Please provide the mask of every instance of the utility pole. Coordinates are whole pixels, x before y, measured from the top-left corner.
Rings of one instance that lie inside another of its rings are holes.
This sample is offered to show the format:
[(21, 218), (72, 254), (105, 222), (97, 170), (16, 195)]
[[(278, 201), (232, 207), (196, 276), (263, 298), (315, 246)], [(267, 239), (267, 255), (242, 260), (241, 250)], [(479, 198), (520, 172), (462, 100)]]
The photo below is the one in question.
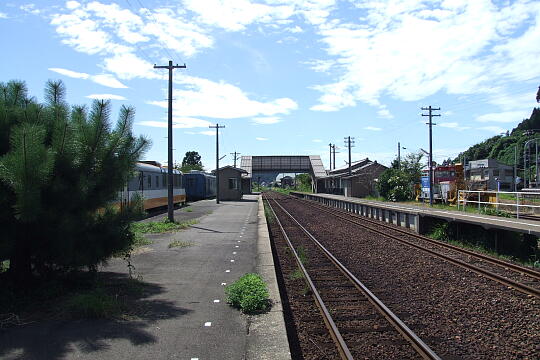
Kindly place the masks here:
[(332, 145), (333, 144), (329, 143), (330, 155), (329, 161), (330, 165), (329, 164), (329, 169), (332, 170)]
[(333, 168), (335, 171), (336, 163), (335, 157), (336, 151), (336, 145), (334, 144), (332, 145), (333, 155)]
[(349, 136), (344, 138), (345, 142), (345, 146), (348, 147), (348, 158), (349, 160), (348, 165), (349, 163), (348, 173), (349, 177), (352, 173), (352, 169), (351, 154), (351, 149), (354, 145), (354, 137)]
[(242, 153), (238, 153), (235, 151), (234, 153), (230, 153), (232, 156), (233, 154), (234, 164), (235, 169), (236, 167), (236, 162), (238, 159), (237, 155), (239, 155)]
[(172, 112), (172, 103), (173, 91), (172, 87), (173, 73), (173, 69), (182, 68), (186, 68), (186, 65), (173, 65), (173, 63), (170, 59), (168, 66), (158, 66), (154, 63), (154, 69), (169, 69), (168, 88), (168, 174), (167, 178), (168, 192), (168, 219), (170, 222), (174, 222), (173, 179), (173, 135)]
[(220, 192), (219, 190), (220, 186), (219, 179), (219, 131), (220, 128), (225, 128), (225, 126), (221, 126), (218, 124), (214, 125), (216, 126), (209, 126), (209, 128), (215, 128), (216, 130), (216, 184), (217, 182), (216, 191), (216, 204), (219, 204), (219, 196)]
[(518, 145), (516, 142), (515, 146), (514, 163), (514, 192), (517, 192), (517, 163), (518, 159), (517, 152), (518, 154), (517, 147), (518, 149)]
[(429, 125), (429, 172), (430, 194), (430, 206), (434, 205), (433, 204), (433, 172), (432, 165), (433, 161), (432, 142), (432, 126), (437, 124), (432, 122), (432, 117), (437, 116), (442, 116), (439, 114), (433, 114), (432, 111), (440, 111), (440, 108), (432, 108), (431, 105), (427, 108), (423, 107), (421, 109), (422, 111), (428, 110), (428, 114), (422, 114), (422, 116), (429, 116), (429, 123), (425, 123)]

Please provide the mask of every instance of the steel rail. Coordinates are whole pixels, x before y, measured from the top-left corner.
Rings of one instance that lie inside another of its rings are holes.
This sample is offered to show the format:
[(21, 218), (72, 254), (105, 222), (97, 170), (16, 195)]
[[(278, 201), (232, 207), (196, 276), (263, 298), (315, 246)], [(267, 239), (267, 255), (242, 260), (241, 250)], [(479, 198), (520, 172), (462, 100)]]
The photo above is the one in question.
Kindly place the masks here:
[(299, 257), (279, 219), (270, 203), (268, 196), (267, 198), (267, 202), (288, 245), (294, 256), (298, 266), (301, 270), (306, 281), (311, 290), (316, 303), (320, 311), (326, 326), (328, 329), (332, 338), (336, 344), (340, 355), (343, 360), (352, 360), (354, 359), (344, 340), (331, 316), (329, 311), (323, 301), (308, 273)]
[(410, 342), (413, 347), (423, 359), (435, 359), (440, 360), (441, 358), (426, 344), (400, 319), (357, 278), (334, 256), (302, 225), (284, 208), (274, 199), (274, 201), (302, 230), (323, 252), (354, 285), (357, 289), (363, 293), (366, 297), (375, 307), (406, 340)]
[[(525, 274), (536, 279), (540, 280), (540, 272), (518, 265), (511, 263), (482, 254), (450, 244), (443, 243), (418, 234), (415, 234), (408, 231), (391, 226), (383, 222), (361, 217), (354, 213), (349, 212), (336, 208), (335, 210), (341, 213), (350, 215), (364, 221), (377, 225), (383, 226), (389, 229), (409, 236), (414, 237), (438, 246), (457, 251), (493, 264), (496, 265), (513, 270), (520, 273)], [(310, 205), (325, 210), (323, 211), (331, 212), (325, 205), (319, 204), (309, 200), (294, 198), (304, 202)]]
[[(428, 253), (471, 271), (473, 271), (483, 276), (524, 293), (535, 297), (540, 298), (540, 290), (515, 281), (489, 271), (462, 261), (440, 253), (396, 236), (367, 226), (359, 222), (343, 216), (329, 210), (319, 208), (322, 210), (332, 215), (362, 227), (368, 230), (393, 239), (400, 242)], [(413, 234), (407, 233), (408, 236)]]

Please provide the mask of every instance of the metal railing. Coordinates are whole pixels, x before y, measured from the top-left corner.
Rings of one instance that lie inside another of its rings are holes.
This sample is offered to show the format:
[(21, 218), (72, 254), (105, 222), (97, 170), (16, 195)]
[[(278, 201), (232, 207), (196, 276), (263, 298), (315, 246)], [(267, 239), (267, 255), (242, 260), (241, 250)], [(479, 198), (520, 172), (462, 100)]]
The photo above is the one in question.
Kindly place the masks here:
[(480, 210), (484, 207), (494, 208), (498, 211), (502, 210), (510, 213), (516, 216), (516, 218), (521, 218), (519, 216), (540, 214), (540, 210), (535, 212), (535, 209), (540, 209), (540, 191), (536, 192), (522, 192), (494, 191), (484, 190), (480, 191), (466, 190), (458, 190), (457, 208), (465, 211), (465, 206), (472, 204)]

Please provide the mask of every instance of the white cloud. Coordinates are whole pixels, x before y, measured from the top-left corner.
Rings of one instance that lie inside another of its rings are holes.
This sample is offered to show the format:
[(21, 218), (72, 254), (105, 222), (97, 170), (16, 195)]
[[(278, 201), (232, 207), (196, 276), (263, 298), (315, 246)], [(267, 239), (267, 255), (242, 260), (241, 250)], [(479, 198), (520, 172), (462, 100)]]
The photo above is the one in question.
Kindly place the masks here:
[(261, 141), (267, 141), (268, 139), (269, 138), (260, 137), (256, 137), (256, 140)]
[(252, 122), (256, 124), (275, 124), (281, 122), (281, 119), (278, 117), (257, 117), (252, 119)]
[(106, 100), (104, 99), (117, 100), (126, 100), (126, 98), (122, 96), (113, 94), (90, 94), (92, 95), (87, 95), (86, 97), (91, 99)]
[(88, 79), (94, 82), (107, 87), (116, 88), (127, 88), (127, 86), (120, 82), (113, 76), (109, 74), (91, 75), (84, 73), (72, 71), (67, 69), (59, 68), (48, 68), (48, 70), (55, 72), (68, 77), (82, 79)]
[[(240, 88), (222, 81), (216, 82), (206, 79), (188, 76), (184, 76), (176, 78), (175, 82), (183, 84), (188, 90), (174, 90), (173, 96), (176, 100), (173, 105), (175, 113), (181, 116), (191, 117), (198, 116), (222, 119), (253, 117), (260, 115), (267, 116), (272, 116), (278, 114), (287, 114), (294, 110), (298, 107), (295, 101), (288, 98), (280, 98), (265, 102), (250, 99)], [(148, 103), (164, 108), (168, 107), (167, 101), (151, 101)]]
[(438, 122), (437, 125), (442, 127), (454, 129), (460, 131), (470, 129), (470, 127), (462, 126), (458, 125), (460, 124), (456, 122)]
[(383, 106), (381, 106), (377, 112), (378, 117), (383, 118), (390, 119), (395, 117), (390, 113), (390, 112), (388, 109)]
[(523, 111), (512, 111), (508, 112), (490, 113), (486, 114), (476, 117), (476, 121), (481, 122), (489, 122), (506, 123), (519, 122), (526, 118), (530, 115), (530, 110)]
[[(206, 120), (199, 119), (195, 118), (179, 117), (173, 117), (173, 128), (194, 128), (201, 127), (206, 128), (213, 124)], [(138, 125), (163, 128), (168, 128), (168, 121), (142, 121), (137, 123)], [(185, 133), (190, 133), (189, 131)]]
[(97, 75), (91, 76), (91, 80), (97, 83), (107, 87), (116, 88), (127, 88), (127, 86), (123, 84), (110, 74), (100, 74), (102, 75)]
[(294, 7), (289, 5), (284, 5), (278, 4), (271, 6), (266, 4), (254, 3), (249, 0), (238, 0), (234, 1), (216, 0), (205, 0), (204, 2), (199, 0), (183, 0), (184, 7), (197, 14), (197, 20), (202, 23), (222, 28), (228, 31), (235, 31), (244, 30), (247, 25), (258, 22), (263, 23), (269, 23), (273, 21), (286, 19), (290, 17), (294, 14)]
[(364, 127), (365, 130), (376, 131), (382, 131), (382, 128), (370, 126), (366, 126), (368, 127)]
[(292, 33), (302, 33), (303, 31), (303, 29), (297, 25), (296, 26), (289, 28), (286, 29), (286, 31), (288, 31)]
[(35, 15), (40, 14), (41, 11), (40, 10), (36, 8), (35, 4), (29, 3), (31, 4), (25, 4), (20, 6), (19, 8), (24, 11)]
[(481, 130), (485, 130), (493, 133), (498, 134), (506, 132), (507, 129), (504, 129), (500, 127), (496, 126), (483, 126), (485, 127), (480, 127), (477, 129)]
[(58, 73), (62, 75), (67, 76), (72, 78), (87, 79), (91, 76), (90, 75), (86, 73), (77, 72), (61, 68), (48, 68), (48, 70)]
[(202, 28), (184, 19), (184, 10), (176, 12), (169, 8), (141, 9), (138, 14), (117, 4), (105, 4), (98, 1), (93, 1), (82, 5), (76, 2), (66, 2), (66, 11), (52, 15), (51, 23), (62, 38), (62, 42), (83, 53), (105, 56), (134, 53), (142, 49), (142, 53), (155, 53), (154, 49), (159, 47), (168, 49), (176, 54), (178, 52), (186, 56), (192, 56), (203, 48), (212, 47), (214, 38), (209, 37)]
[(201, 131), (197, 133), (199, 134), (209, 136), (215, 136), (216, 134), (216, 132), (212, 130), (208, 130), (206, 131)]
[(7, 19), (8, 17), (8, 15), (6, 13), (0, 12), (0, 19)]
[(500, 85), (503, 93), (512, 95), (507, 86), (508, 81), (524, 80), (540, 76), (540, 70), (535, 62), (540, 56), (540, 48), (530, 44), (540, 43), (540, 2), (527, 0), (494, 4), (490, 1), (435, 2), (428, 4), (418, 1), (384, 1), (372, 0), (356, 5), (364, 16), (352, 24), (342, 20), (327, 21), (319, 25), (318, 30), (329, 56), (337, 62), (333, 69), (335, 81), (329, 84), (313, 86), (323, 94), (311, 110), (334, 111), (349, 106), (355, 106), (358, 101), (378, 107), (380, 97), (388, 95), (399, 100), (415, 101), (442, 91), (452, 94), (489, 94), (494, 86)]

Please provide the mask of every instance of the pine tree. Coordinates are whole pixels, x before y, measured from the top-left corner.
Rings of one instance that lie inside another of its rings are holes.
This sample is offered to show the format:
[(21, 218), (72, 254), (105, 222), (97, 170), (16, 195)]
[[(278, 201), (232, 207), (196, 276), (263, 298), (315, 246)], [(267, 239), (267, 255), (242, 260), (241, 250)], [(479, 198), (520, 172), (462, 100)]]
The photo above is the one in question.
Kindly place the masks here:
[(149, 146), (149, 141), (143, 137), (134, 137), (131, 131), (134, 117), (134, 108), (122, 106), (115, 128), (111, 127), (110, 111), (112, 105), (107, 101), (94, 101), (89, 112), (84, 106), (75, 106), (71, 110), (65, 100), (65, 87), (61, 81), (47, 83), (45, 90), (45, 104), (40, 104), (28, 96), (24, 82), (11, 81), (6, 84), (0, 84), (0, 225), (4, 231), (0, 241), (0, 260), (10, 259), (10, 273), (15, 281), (25, 283), (32, 274), (43, 275), (52, 271), (76, 269), (82, 267), (93, 268), (116, 252), (128, 248), (134, 239), (128, 228), (133, 216), (131, 209), (116, 211), (110, 206), (133, 171), (135, 163)]

